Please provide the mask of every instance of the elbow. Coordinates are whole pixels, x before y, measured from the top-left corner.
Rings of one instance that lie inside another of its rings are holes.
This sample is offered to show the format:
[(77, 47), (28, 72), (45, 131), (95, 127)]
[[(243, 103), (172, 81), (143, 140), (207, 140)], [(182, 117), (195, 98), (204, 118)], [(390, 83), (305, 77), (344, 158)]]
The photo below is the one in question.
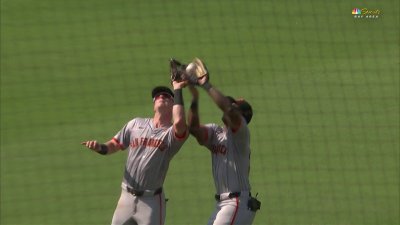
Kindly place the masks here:
[(187, 131), (187, 127), (185, 119), (180, 119), (174, 122), (174, 128), (177, 133), (185, 133)]
[(180, 127), (184, 127), (186, 130), (186, 120), (184, 118), (180, 118), (174, 121), (174, 125), (176, 128)]
[(193, 126), (189, 126), (189, 130), (190, 134), (194, 134), (197, 129)]
[(189, 127), (189, 133), (195, 136), (197, 136), (198, 132), (199, 134), (200, 126), (195, 124), (190, 124)]

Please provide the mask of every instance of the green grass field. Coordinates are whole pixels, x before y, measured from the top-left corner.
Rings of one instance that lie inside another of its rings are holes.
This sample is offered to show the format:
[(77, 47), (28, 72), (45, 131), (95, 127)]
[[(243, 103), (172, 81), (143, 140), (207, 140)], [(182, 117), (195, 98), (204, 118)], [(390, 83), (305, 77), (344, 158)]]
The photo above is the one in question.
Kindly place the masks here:
[[(1, 0), (1, 7), (1, 224), (109, 224), (120, 193), (120, 184), (125, 163), (126, 153), (103, 157), (84, 149), (79, 142), (89, 139), (107, 141), (130, 119), (137, 116), (152, 116), (151, 87), (169, 84), (168, 58), (174, 57), (186, 63), (196, 56), (205, 60), (210, 71), (213, 84), (226, 94), (245, 97), (252, 103), (255, 114), (250, 126), (252, 153), (251, 181), (254, 193), (258, 191), (262, 206), (253, 223), (259, 225), (399, 225), (399, 2), (391, 0), (362, 3), (358, 1), (272, 1), (208, 0), (199, 1), (71, 0)], [(210, 154), (191, 137), (171, 163), (164, 189), (168, 199), (166, 225), (205, 225), (215, 205)], [(202, 91), (200, 110), (203, 123), (220, 122), (221, 113)], [(354, 7), (380, 11), (379, 18), (354, 18), (351, 12)], [(189, 93), (185, 91), (185, 103), (189, 106)]]

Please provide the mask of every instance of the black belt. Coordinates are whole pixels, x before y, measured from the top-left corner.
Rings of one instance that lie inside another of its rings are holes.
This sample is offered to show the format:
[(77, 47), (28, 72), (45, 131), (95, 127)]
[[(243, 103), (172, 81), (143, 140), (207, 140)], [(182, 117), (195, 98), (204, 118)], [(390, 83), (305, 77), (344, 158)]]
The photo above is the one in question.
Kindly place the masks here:
[[(233, 192), (229, 193), (228, 197), (230, 198), (239, 197), (240, 197), (241, 193), (242, 192)], [(215, 197), (216, 200), (219, 201), (220, 201), (220, 197), (222, 197), (218, 194), (216, 194)]]
[(153, 192), (143, 191), (134, 190), (133, 188), (127, 187), (126, 186), (127, 192), (128, 192), (135, 196), (139, 196), (138, 197), (142, 196), (146, 194), (146, 195), (148, 194), (149, 196), (154, 195), (152, 196), (157, 195), (162, 193), (162, 187), (161, 187), (157, 189)]

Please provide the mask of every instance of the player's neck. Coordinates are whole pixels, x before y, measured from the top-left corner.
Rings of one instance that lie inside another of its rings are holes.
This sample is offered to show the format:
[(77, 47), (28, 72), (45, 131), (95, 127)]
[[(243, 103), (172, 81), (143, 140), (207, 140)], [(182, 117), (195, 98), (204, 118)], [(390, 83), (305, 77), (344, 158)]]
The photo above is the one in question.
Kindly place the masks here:
[(153, 123), (154, 127), (158, 128), (163, 127), (167, 127), (171, 126), (172, 122), (171, 121), (171, 116), (169, 115), (163, 115), (159, 113), (156, 113), (153, 118)]

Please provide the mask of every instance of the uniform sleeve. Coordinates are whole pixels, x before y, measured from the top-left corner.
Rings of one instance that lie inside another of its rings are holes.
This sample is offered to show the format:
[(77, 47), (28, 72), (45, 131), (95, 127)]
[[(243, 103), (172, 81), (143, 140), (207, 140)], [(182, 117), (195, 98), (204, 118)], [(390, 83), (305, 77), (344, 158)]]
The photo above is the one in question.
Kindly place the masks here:
[(124, 150), (129, 146), (130, 142), (131, 131), (130, 127), (132, 127), (134, 123), (134, 120), (131, 121), (123, 126), (123, 128), (114, 136), (113, 140), (117, 142), (120, 146), (121, 149)]

